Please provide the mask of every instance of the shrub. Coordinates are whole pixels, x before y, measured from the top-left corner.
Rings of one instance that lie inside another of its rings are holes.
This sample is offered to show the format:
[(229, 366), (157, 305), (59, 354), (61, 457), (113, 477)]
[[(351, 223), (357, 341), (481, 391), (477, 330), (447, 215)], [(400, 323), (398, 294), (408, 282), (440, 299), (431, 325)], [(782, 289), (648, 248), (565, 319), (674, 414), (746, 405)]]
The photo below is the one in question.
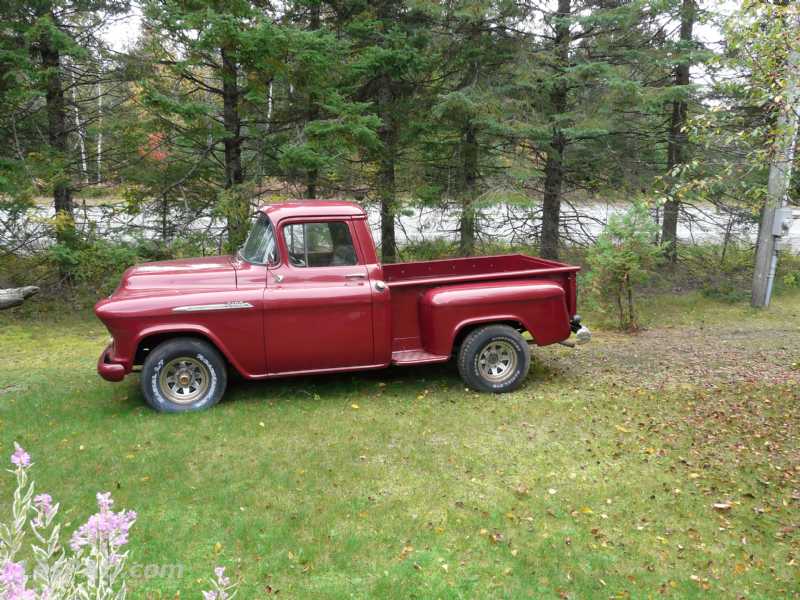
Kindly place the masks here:
[(634, 304), (634, 288), (647, 280), (653, 268), (659, 261), (661, 254), (661, 247), (655, 243), (657, 227), (645, 205), (637, 202), (626, 213), (612, 215), (596, 243), (588, 252), (587, 259), (591, 269), (590, 286), (602, 304), (616, 306), (619, 327), (628, 330), (638, 329), (637, 315)]
[[(97, 493), (98, 512), (93, 515), (72, 534), (68, 550), (61, 545), (61, 526), (55, 522), (59, 507), (48, 493), (34, 495), (35, 483), (29, 480), (29, 471), (32, 466), (30, 455), (15, 442), (15, 450), (11, 456), (12, 472), (16, 479), (16, 486), (13, 495), (10, 524), (0, 523), (0, 599), (8, 600), (123, 600), (126, 594), (125, 567), (128, 554), (124, 549), (128, 542), (129, 531), (138, 518), (134, 511), (112, 511), (113, 501), (110, 493)], [(211, 591), (203, 591), (204, 600), (229, 600), (236, 595), (235, 585), (225, 575), (223, 567), (216, 567)], [(30, 533), (33, 537), (30, 549), (34, 564), (32, 570), (17, 556), (23, 553), (24, 539)]]
[(681, 247), (679, 257), (688, 285), (699, 289), (705, 297), (725, 302), (739, 302), (749, 297), (752, 279), (754, 254), (751, 246), (733, 242), (726, 244), (703, 244)]
[(422, 261), (456, 257), (458, 254), (458, 243), (451, 240), (443, 238), (435, 238), (430, 240), (422, 240), (412, 241), (400, 247), (399, 250), (401, 260), (406, 261)]
[(140, 260), (137, 246), (122, 244), (116, 244), (102, 240), (95, 241), (75, 246), (59, 243), (52, 246), (49, 251), (51, 258), (62, 273), (69, 273), (79, 290), (97, 297), (107, 295), (116, 287), (123, 271)]

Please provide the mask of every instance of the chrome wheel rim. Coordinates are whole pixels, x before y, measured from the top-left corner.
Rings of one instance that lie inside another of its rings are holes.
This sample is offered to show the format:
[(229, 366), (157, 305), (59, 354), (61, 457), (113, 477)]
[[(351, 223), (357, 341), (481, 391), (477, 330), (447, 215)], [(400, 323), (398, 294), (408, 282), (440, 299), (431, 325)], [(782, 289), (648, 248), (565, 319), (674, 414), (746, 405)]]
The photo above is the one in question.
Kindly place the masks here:
[(505, 381), (512, 377), (516, 371), (517, 363), (518, 362), (516, 349), (512, 344), (504, 340), (496, 340), (488, 343), (482, 350), (478, 356), (477, 363), (478, 369), (481, 377), (490, 382), (495, 383), (500, 383)]
[(161, 371), (159, 379), (159, 387), (166, 399), (177, 404), (189, 404), (205, 396), (209, 388), (211, 378), (208, 367), (197, 359), (189, 357), (179, 357), (167, 363)]

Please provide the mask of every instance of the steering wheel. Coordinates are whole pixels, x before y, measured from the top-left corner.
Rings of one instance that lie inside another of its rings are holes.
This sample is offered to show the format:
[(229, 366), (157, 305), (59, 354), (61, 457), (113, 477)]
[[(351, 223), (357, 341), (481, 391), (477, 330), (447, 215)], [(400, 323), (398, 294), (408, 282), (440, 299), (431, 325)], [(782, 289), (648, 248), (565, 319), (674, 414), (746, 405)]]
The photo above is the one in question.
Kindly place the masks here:
[(302, 258), (296, 256), (290, 255), (289, 258), (291, 264), (296, 267), (305, 267), (307, 266), (305, 262)]

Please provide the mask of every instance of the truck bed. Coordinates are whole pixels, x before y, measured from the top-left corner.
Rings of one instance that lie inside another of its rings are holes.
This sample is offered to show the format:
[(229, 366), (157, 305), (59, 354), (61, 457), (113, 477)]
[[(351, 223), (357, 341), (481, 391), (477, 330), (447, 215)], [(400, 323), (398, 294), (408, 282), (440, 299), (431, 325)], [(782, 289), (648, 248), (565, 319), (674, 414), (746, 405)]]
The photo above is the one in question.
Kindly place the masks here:
[(569, 314), (574, 314), (575, 274), (580, 268), (554, 261), (517, 254), (474, 257), (388, 264), (383, 265), (383, 276), (391, 291), (392, 351), (392, 362), (396, 364), (417, 364), (447, 360), (450, 356), (431, 354), (426, 347), (419, 328), (419, 300), (429, 289), (469, 283), (509, 280), (509, 286), (517, 285), (521, 282), (541, 279), (555, 282), (565, 290)]
[(568, 265), (555, 261), (518, 254), (472, 257), (388, 264), (383, 265), (384, 277), (392, 289), (401, 287), (436, 283), (444, 284), (454, 282), (511, 278), (541, 277), (561, 273), (570, 273), (578, 271), (579, 267)]

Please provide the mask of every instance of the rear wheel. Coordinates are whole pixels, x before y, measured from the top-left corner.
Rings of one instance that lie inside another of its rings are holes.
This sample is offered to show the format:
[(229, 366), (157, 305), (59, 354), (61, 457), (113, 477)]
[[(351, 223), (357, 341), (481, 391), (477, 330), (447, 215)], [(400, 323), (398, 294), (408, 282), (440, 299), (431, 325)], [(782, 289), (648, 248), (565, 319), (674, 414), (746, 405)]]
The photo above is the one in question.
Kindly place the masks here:
[(161, 344), (149, 353), (144, 363), (141, 378), (142, 391), (148, 404), (156, 410), (163, 412), (183, 412), (203, 410), (215, 405), (223, 396), (227, 382), (227, 375), (225, 361), (216, 349), (206, 341), (190, 338), (176, 338)]
[(458, 366), (461, 377), (472, 388), (481, 391), (497, 393), (509, 392), (519, 387), (527, 375), (530, 365), (530, 350), (527, 343), (515, 329), (505, 325), (490, 325), (475, 330), (468, 334), (461, 347), (458, 357)]

